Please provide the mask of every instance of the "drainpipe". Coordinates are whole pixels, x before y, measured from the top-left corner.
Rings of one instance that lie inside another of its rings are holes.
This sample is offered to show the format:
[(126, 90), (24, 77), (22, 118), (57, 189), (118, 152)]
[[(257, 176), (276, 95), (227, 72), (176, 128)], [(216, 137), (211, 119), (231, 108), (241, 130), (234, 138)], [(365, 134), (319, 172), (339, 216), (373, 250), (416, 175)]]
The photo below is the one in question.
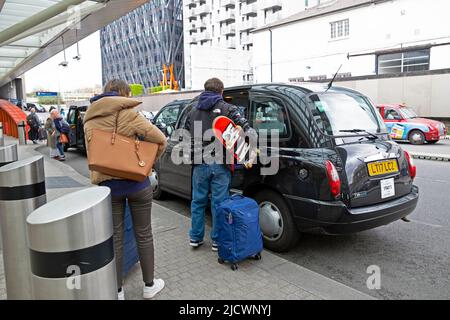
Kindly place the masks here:
[(270, 82), (273, 82), (273, 37), (272, 30), (273, 29), (269, 28), (270, 36)]
[(5, 42), (14, 37), (60, 14), (67, 10), (71, 6), (79, 5), (86, 0), (64, 0), (26, 19), (25, 20), (10, 27), (1, 32), (0, 33), (0, 47)]

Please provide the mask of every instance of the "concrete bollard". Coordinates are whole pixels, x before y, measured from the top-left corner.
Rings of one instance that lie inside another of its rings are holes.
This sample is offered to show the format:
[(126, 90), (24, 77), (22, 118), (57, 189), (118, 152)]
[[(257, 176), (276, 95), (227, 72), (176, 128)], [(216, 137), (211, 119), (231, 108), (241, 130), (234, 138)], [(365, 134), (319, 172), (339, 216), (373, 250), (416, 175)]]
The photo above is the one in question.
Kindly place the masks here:
[(93, 187), (63, 196), (35, 210), (27, 219), (33, 289), (33, 297), (38, 300), (117, 300), (117, 283), (113, 241), (113, 226), (111, 208), (110, 189), (105, 187)]
[(26, 219), (29, 214), (39, 207), (46, 203), (46, 195), (44, 165), (44, 161), (42, 156), (37, 156), (28, 159), (15, 162), (7, 165), (0, 168), (0, 223), (3, 248), (3, 255), (7, 297), (8, 299), (17, 300), (25, 300), (32, 299), (32, 290), (30, 260), (27, 239)]
[(23, 121), (20, 121), (18, 124), (18, 133), (19, 145), (26, 145), (27, 143), (26, 125), (27, 124)]

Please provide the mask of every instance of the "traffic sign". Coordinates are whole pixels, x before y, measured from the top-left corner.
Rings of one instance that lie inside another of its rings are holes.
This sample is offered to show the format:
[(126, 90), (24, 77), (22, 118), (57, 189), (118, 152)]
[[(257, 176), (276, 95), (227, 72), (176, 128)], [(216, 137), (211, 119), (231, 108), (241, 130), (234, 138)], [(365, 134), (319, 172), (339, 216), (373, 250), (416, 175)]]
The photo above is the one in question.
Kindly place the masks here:
[(39, 97), (54, 97), (58, 96), (58, 93), (56, 92), (36, 92), (36, 96)]

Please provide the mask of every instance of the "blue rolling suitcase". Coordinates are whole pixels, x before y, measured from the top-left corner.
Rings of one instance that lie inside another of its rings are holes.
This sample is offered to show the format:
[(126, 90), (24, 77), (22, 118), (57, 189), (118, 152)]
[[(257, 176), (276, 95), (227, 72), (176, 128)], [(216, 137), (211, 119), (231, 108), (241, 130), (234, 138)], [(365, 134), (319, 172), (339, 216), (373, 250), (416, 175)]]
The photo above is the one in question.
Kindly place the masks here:
[(125, 208), (125, 216), (124, 220), (125, 220), (124, 232), (123, 255), (123, 276), (126, 276), (132, 268), (139, 260), (133, 227), (131, 214), (129, 206), (127, 201)]
[(247, 198), (241, 195), (233, 195), (217, 207), (219, 220), (219, 242), (218, 251), (219, 257), (218, 262), (221, 263), (227, 262), (231, 263), (231, 270), (237, 270), (237, 262), (250, 258), (257, 260), (261, 260), (261, 253), (263, 249), (262, 233), (260, 229), (259, 220), (259, 206), (253, 199)]

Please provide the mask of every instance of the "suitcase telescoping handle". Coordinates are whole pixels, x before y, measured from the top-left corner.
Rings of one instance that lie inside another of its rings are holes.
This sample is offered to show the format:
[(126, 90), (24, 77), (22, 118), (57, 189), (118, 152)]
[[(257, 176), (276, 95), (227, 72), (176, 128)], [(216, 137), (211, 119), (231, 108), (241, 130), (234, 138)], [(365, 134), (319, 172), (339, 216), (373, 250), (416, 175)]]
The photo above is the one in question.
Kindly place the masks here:
[(234, 194), (230, 196), (230, 199), (234, 199), (235, 200), (237, 199), (241, 199), (245, 198), (243, 195), (239, 194)]

